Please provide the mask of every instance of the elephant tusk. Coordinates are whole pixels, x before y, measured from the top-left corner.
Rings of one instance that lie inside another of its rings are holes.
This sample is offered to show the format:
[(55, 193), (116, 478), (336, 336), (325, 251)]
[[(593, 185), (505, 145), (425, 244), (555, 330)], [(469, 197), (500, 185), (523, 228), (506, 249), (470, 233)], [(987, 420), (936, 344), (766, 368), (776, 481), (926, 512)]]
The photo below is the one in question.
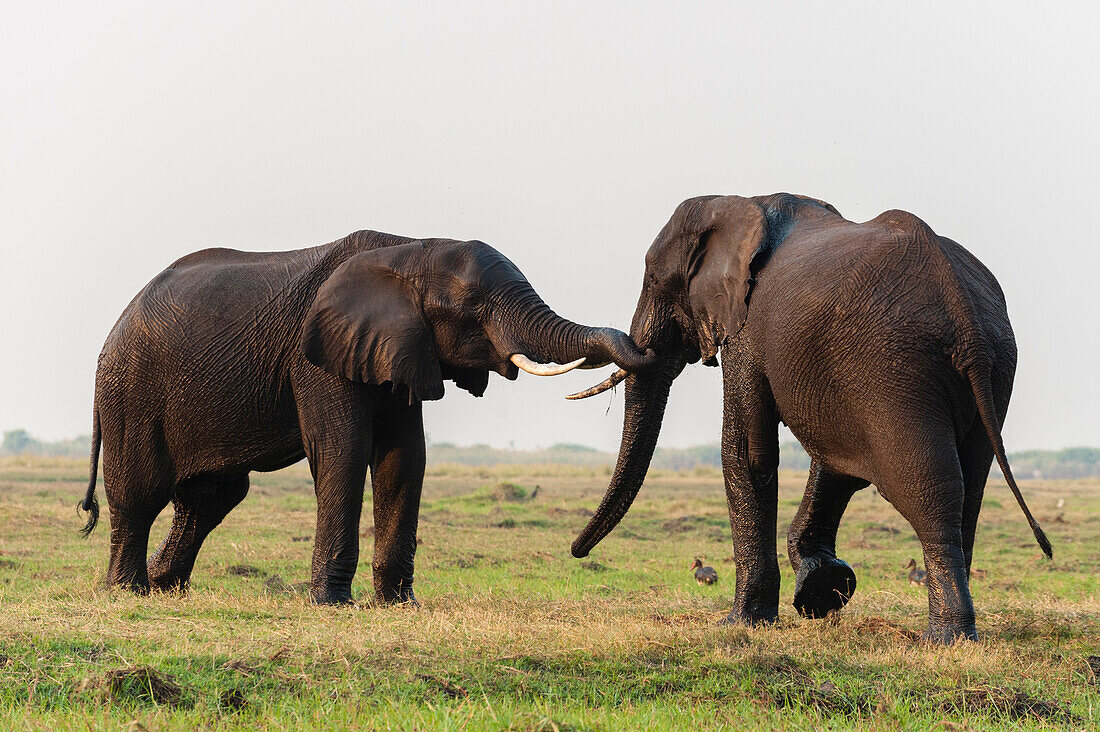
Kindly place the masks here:
[(628, 376), (628, 372), (624, 369), (619, 369), (602, 382), (588, 389), (565, 396), (569, 400), (575, 400), (582, 399), (597, 395), (611, 389), (622, 381)]
[(585, 362), (585, 358), (583, 357), (569, 363), (560, 365), (546, 364), (540, 364), (533, 361), (524, 354), (518, 353), (510, 357), (511, 362), (519, 368), (534, 375), (543, 376), (553, 376), (563, 374), (576, 368)]

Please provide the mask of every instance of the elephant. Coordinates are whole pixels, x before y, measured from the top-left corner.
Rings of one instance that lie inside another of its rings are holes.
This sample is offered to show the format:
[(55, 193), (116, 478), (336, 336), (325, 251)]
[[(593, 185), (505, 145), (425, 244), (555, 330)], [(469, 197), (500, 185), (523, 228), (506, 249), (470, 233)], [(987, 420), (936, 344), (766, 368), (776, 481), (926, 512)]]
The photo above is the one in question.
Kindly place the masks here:
[[(248, 493), (250, 471), (274, 471), (306, 458), (315, 484), (317, 517), (310, 586), (311, 601), (320, 604), (352, 603), (351, 583), (358, 564), (359, 525), (366, 474), (370, 470), (374, 500), (375, 550), (372, 564), (374, 596), (380, 603), (416, 603), (412, 587), (418, 513), (426, 460), (421, 402), (442, 398), (445, 380), (481, 397), (492, 371), (514, 381), (520, 370), (551, 376), (582, 365), (593, 368), (613, 362), (626, 370), (644, 369), (657, 361), (619, 330), (582, 326), (555, 314), (511, 261), (484, 242), (412, 238), (362, 230), (326, 245), (286, 252), (245, 252), (220, 247), (185, 255), (154, 278), (128, 305), (106, 339), (96, 371), (90, 480), (81, 508), (88, 513), (84, 536), (95, 528), (99, 511), (95, 495), (98, 454), (102, 444), (104, 484), (112, 522), (107, 584), (137, 591), (187, 589), (201, 542)], [(168, 537), (147, 563), (150, 524), (171, 500), (175, 511)]]
[(835, 556), (838, 525), (852, 495), (872, 483), (909, 523), (921, 542), (928, 573), (928, 626), (924, 637), (939, 644), (978, 636), (968, 584), (976, 526), (988, 473), (994, 456), (1045, 554), (1051, 557), (1051, 545), (1026, 506), (1006, 459), (1001, 434), (1015, 374), (1017, 350), (1002, 291), (994, 277), (972, 254), (910, 213), (892, 209), (863, 224), (848, 221), (830, 204), (808, 197), (783, 193), (760, 197), (704, 196), (683, 201), (646, 253), (644, 279), (630, 331), (638, 347), (656, 350), (660, 363), (646, 372), (617, 371), (603, 383), (569, 398), (585, 398), (626, 380), (624, 424), (617, 462), (602, 504), (572, 545), (573, 556), (583, 557), (624, 518), (644, 479), (658, 438), (672, 382), (690, 362), (723, 368), (722, 465), (736, 564), (734, 603), (725, 622), (755, 625), (778, 619), (780, 576), (776, 543), (778, 428), (784, 422), (812, 457), (807, 488), (787, 535), (787, 554), (795, 575), (794, 606), (805, 617), (821, 617), (842, 607), (856, 589), (852, 567)]

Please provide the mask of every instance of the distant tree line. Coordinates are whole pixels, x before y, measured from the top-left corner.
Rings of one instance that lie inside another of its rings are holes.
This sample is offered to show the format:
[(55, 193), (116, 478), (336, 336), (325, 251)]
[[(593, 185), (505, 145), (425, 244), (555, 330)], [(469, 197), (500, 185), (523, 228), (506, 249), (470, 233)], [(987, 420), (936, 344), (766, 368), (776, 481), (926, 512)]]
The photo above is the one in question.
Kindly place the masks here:
[[(505, 464), (557, 464), (587, 467), (613, 466), (617, 455), (578, 444), (558, 443), (546, 448), (531, 450), (497, 448), (482, 444), (462, 446), (444, 442), (428, 444), (428, 464), (458, 464), (474, 466)], [(1009, 460), (1015, 474), (1021, 478), (1066, 479), (1100, 477), (1100, 448), (1074, 447), (1060, 450), (1034, 450), (1009, 453)], [(87, 457), (90, 447), (90, 436), (82, 436), (67, 440), (51, 442), (37, 439), (20, 429), (5, 432), (0, 447), (0, 456), (26, 454), (74, 457)], [(718, 443), (682, 448), (657, 448), (650, 466), (655, 469), (677, 471), (721, 467), (721, 451)], [(807, 470), (811, 461), (798, 442), (791, 441), (780, 444), (780, 468), (795, 470)], [(1000, 473), (994, 463), (994, 474)]]
[(90, 435), (79, 436), (68, 440), (54, 441), (45, 441), (32, 437), (26, 430), (18, 429), (4, 432), (3, 439), (0, 443), (0, 456), (8, 456), (25, 454), (68, 457), (88, 457), (90, 450)]

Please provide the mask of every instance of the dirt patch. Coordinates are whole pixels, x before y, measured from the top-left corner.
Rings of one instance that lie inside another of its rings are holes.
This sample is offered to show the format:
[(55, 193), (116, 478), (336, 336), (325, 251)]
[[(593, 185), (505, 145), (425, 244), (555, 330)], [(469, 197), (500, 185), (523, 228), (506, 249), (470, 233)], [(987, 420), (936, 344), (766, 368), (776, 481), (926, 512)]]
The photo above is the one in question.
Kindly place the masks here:
[(121, 702), (140, 702), (168, 706), (181, 706), (184, 696), (183, 687), (170, 675), (159, 672), (149, 666), (136, 666), (109, 670), (101, 680), (92, 684), (113, 700)]
[(581, 568), (591, 572), (600, 573), (609, 571), (611, 568), (598, 562), (589, 560), (591, 561), (585, 561), (580, 563)]
[[(292, 536), (290, 540), (293, 542), (306, 542), (311, 541), (313, 537), (310, 535), (305, 535), (301, 536)], [(373, 527), (370, 528), (373, 530)]]
[(266, 576), (267, 572), (255, 566), (246, 564), (238, 564), (227, 567), (227, 573), (234, 576), (249, 577), (257, 577)]
[(1062, 702), (1038, 699), (1023, 691), (996, 687), (978, 687), (974, 688), (961, 688), (948, 691), (937, 705), (937, 709), (944, 712), (963, 715), (980, 714), (990, 714), (998, 717), (1016, 720), (1032, 719), (1073, 721), (1077, 719)]

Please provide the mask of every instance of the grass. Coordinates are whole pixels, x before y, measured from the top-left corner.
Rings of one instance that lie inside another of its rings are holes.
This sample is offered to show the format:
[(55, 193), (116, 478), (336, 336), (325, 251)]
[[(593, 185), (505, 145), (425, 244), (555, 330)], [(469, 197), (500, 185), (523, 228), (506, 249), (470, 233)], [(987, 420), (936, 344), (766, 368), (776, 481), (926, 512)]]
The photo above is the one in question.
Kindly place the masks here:
[[(785, 559), (780, 623), (751, 630), (716, 626), (728, 609), (734, 573), (721, 477), (717, 471), (652, 476), (623, 524), (583, 562), (570, 558), (568, 547), (607, 487), (603, 470), (552, 466), (433, 469), (424, 484), (416, 585), (422, 609), (361, 607), (334, 609), (307, 605), (299, 583), (308, 578), (315, 506), (308, 471), (301, 466), (254, 478), (250, 495), (205, 542), (189, 595), (138, 597), (102, 589), (109, 535), (106, 524), (83, 542), (73, 506), (82, 494), (86, 468), (79, 460), (8, 460), (0, 468), (0, 726), (36, 729), (255, 729), (312, 728), (572, 730), (780, 728), (963, 729), (1096, 728), (1100, 723), (1100, 686), (1088, 657), (1100, 655), (1100, 595), (1098, 591), (1100, 503), (1096, 482), (1027, 482), (1023, 490), (1055, 546), (1055, 562), (1044, 561), (1006, 487), (990, 485), (979, 531), (973, 587), (982, 642), (937, 649), (917, 640), (926, 617), (926, 594), (906, 582), (903, 564), (921, 554), (913, 532), (871, 488), (854, 497), (840, 532), (840, 553), (856, 568), (860, 588), (843, 614), (825, 621), (802, 621), (790, 606), (794, 578)], [(800, 498), (803, 476), (781, 477), (779, 546)], [(368, 597), (371, 517), (368, 489), (356, 595)], [(697, 554), (716, 567), (722, 580), (714, 588), (695, 585), (688, 568)], [(168, 529), (171, 509), (154, 526), (153, 547)]]

